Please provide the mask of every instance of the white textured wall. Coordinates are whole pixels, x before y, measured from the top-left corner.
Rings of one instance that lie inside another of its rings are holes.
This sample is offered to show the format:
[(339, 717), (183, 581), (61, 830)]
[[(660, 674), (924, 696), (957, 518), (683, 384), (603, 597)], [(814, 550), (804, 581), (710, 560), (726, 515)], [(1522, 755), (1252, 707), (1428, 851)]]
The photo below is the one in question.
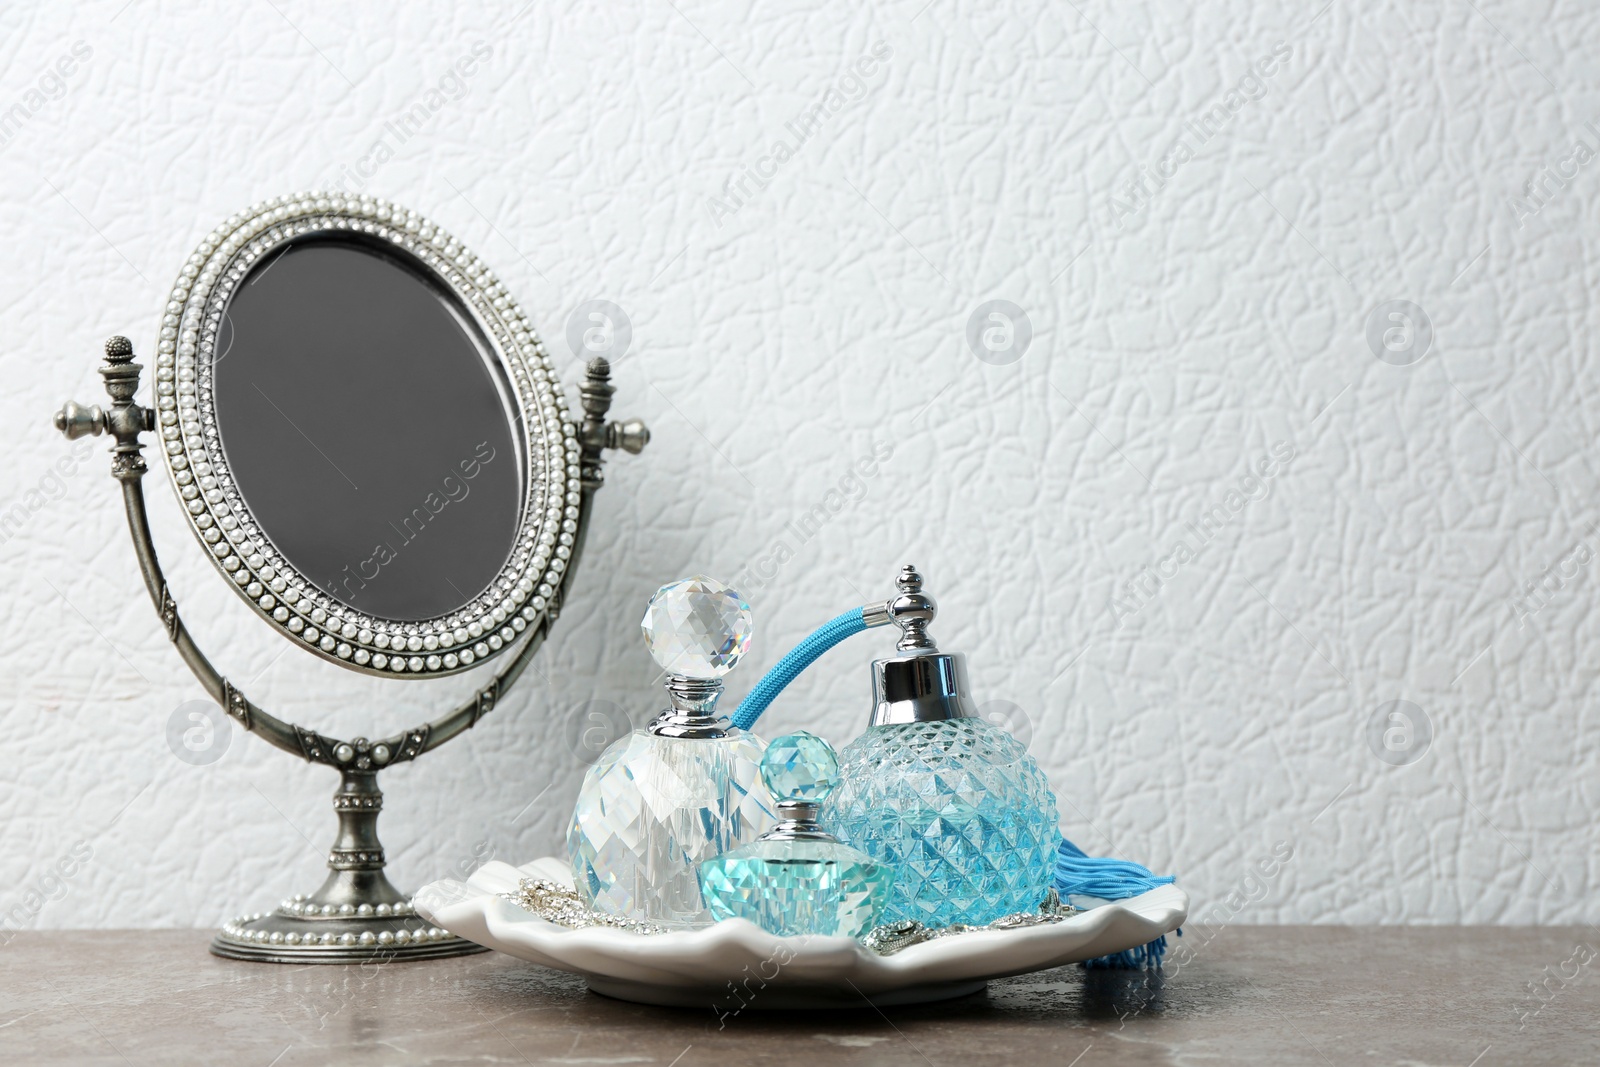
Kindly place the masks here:
[[(472, 734), (389, 776), (383, 827), (397, 881), (410, 887), (489, 855), (520, 861), (555, 849), (583, 767), (567, 745), (591, 700), (647, 714), (660, 704), (636, 623), (656, 584), (696, 570), (743, 579), (758, 614), (757, 662), (732, 676), (735, 696), (807, 629), (849, 605), (885, 595), (898, 564), (915, 561), (944, 607), (937, 635), (967, 654), (980, 701), (1007, 701), (1060, 791), (1069, 836), (1181, 875), (1203, 915), (1240, 922), (1571, 922), (1596, 919), (1595, 567), (1600, 370), (1590, 340), (1600, 115), (1600, 12), (1578, 1), (1182, 2), (807, 4), (670, 3), (369, 5), (357, 14), (297, 0), (242, 4), (226, 18), (155, 0), (0, 11), (0, 110), (20, 105), (0, 152), (0, 424), (8, 427), (0, 493), (5, 683), (0, 689), (0, 911), (37, 926), (208, 925), (318, 884), (334, 779), (240, 733), (210, 766), (175, 759), (165, 733), (173, 709), (200, 696), (145, 600), (102, 449), (76, 454), (47, 424), (62, 399), (99, 400), (99, 343), (120, 331), (149, 353), (169, 280), (206, 231), (250, 202), (369, 171), (387, 122), (421, 102), (432, 114), (362, 185), (435, 217), (487, 258), (520, 295), (574, 382), (565, 322), (584, 300), (613, 299), (633, 323), (615, 410), (647, 418), (656, 436), (645, 457), (614, 459), (570, 608), (527, 682)], [(330, 731), (378, 733), (409, 725), (472, 689), (478, 678), (414, 684), (359, 678), (289, 648), (241, 606), (195, 549), (160, 469), (148, 481), (173, 590), (204, 647), (263, 706)], [(834, 654), (769, 715), (767, 734), (807, 725), (843, 742), (859, 730), (876, 635)], [(1421, 360), (1377, 359), (1366, 337), (1369, 312), (1390, 299), (1424, 308), (1434, 335)], [(1013, 363), (980, 362), (965, 339), (970, 315), (990, 299), (1024, 309), (1032, 341)], [(1409, 766), (1378, 760), (1366, 734), (1375, 712), (1402, 699), (1427, 716), (1432, 746)], [(817, 104), (841, 104), (781, 166), (763, 158)], [(814, 506), (843, 505), (803, 544), (786, 525)], [(1220, 505), (1221, 526), (1200, 547), (1188, 524)], [(491, 53), (468, 78), (448, 74), (479, 42)], [(1225, 122), (1205, 143), (1189, 128), (1215, 107)]]

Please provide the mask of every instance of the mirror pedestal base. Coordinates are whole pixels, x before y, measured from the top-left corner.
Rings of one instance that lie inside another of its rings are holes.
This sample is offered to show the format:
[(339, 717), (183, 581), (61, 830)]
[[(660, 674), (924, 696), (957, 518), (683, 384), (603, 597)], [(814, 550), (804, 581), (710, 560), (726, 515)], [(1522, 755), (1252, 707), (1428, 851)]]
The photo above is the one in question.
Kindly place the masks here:
[[(414, 915), (399, 919), (389, 918), (308, 919), (282, 914), (281, 909), (268, 914), (242, 917), (226, 925), (211, 942), (210, 953), (221, 957), (262, 962), (305, 964), (407, 961), (457, 956), (488, 951), (485, 947), (439, 930)], [(323, 934), (332, 935), (333, 943), (321, 943)], [(404, 931), (407, 939), (403, 944), (396, 940)]]
[(414, 913), (410, 899), (392, 885), (384, 872), (384, 851), (377, 834), (377, 819), (382, 807), (382, 796), (363, 741), (358, 740), (366, 768), (348, 767), (341, 772), (341, 784), (333, 799), (340, 830), (328, 857), (329, 875), (316, 893), (286, 899), (272, 912), (240, 917), (224, 926), (210, 945), (211, 953), (227, 958), (286, 963), (339, 963), (437, 958), (481, 952), (487, 949), (432, 925)]

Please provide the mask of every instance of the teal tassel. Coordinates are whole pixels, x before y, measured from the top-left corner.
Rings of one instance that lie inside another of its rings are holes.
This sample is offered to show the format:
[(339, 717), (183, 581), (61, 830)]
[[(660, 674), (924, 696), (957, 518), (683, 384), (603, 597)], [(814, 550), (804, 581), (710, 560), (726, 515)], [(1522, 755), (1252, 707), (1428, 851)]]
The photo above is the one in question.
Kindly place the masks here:
[[(1165, 935), (1146, 945), (1086, 961), (1081, 965), (1087, 969), (1115, 969), (1138, 970), (1148, 967), (1160, 968), (1167, 945)], [(1177, 934), (1181, 936), (1181, 927)]]
[[(1114, 859), (1089, 857), (1069, 840), (1063, 838), (1058, 853), (1054, 886), (1063, 901), (1074, 895), (1110, 900), (1125, 899), (1174, 882), (1176, 876), (1156, 876), (1147, 868), (1133, 862)], [(1091, 969), (1137, 969), (1160, 966), (1167, 947), (1166, 938), (1162, 936), (1146, 945), (1087, 961), (1082, 966)]]

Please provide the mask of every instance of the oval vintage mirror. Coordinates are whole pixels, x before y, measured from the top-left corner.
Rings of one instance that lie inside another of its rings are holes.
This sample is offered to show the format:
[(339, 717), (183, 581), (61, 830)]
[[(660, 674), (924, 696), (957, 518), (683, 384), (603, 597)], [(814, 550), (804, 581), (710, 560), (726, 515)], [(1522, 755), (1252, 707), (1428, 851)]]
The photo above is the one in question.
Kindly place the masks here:
[(567, 568), (579, 521), (577, 440), (548, 357), (524, 314), (477, 258), (442, 230), (415, 214), (374, 201), (322, 199), (276, 205), (234, 220), (206, 240), (184, 268), (168, 306), (157, 358), (157, 410), (167, 463), (197, 534), (238, 592), (263, 616), (304, 646), (351, 669), (407, 675), (440, 675), (462, 670), (501, 651), (546, 609)]
[[(606, 361), (592, 360), (581, 383), (582, 421), (569, 416), (559, 380), (530, 322), (484, 264), (445, 231), (414, 213), (377, 199), (313, 193), (273, 199), (227, 221), (188, 260), (165, 308), (157, 345), (153, 410), (137, 403), (142, 368), (127, 337), (111, 338), (100, 371), (113, 403), (107, 408), (67, 403), (54, 421), (69, 438), (105, 433), (115, 438), (112, 460), (145, 584), (170, 639), (223, 714), (287, 752), (340, 773), (333, 805), (340, 824), (321, 887), (225, 925), (210, 950), (239, 959), (318, 963), (425, 958), (479, 950), (478, 946), (420, 922), (409, 898), (388, 881), (376, 822), (382, 803), (378, 772), (421, 756), (474, 726), (524, 670), (560, 609), (563, 582), (579, 561), (590, 500), (602, 484), (602, 450), (641, 451), (649, 436), (642, 423), (604, 421), (613, 391)], [(341, 739), (278, 718), (252, 701), (205, 657), (183, 620), (158, 561), (143, 497), (145, 435), (154, 431), (192, 529), (230, 583), (262, 617), (300, 646), (351, 669), (409, 679), (455, 673), (517, 647), (469, 699), (436, 719), (386, 737)]]

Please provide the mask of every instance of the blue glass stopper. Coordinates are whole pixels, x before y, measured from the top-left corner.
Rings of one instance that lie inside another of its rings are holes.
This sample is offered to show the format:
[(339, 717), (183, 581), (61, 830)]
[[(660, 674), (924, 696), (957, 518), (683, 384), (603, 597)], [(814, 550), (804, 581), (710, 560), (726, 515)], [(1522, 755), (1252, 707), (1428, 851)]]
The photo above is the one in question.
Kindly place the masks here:
[(835, 751), (827, 741), (807, 731), (799, 731), (778, 738), (769, 744), (761, 764), (762, 779), (775, 803), (790, 801), (819, 804), (831, 794), (839, 781), (839, 763)]

